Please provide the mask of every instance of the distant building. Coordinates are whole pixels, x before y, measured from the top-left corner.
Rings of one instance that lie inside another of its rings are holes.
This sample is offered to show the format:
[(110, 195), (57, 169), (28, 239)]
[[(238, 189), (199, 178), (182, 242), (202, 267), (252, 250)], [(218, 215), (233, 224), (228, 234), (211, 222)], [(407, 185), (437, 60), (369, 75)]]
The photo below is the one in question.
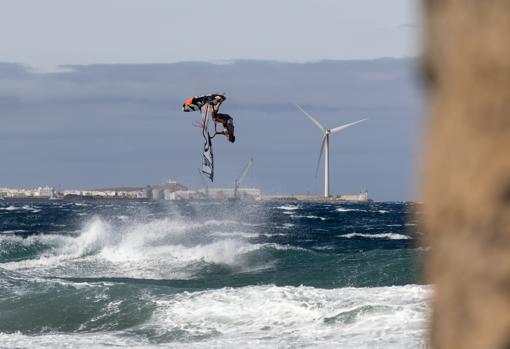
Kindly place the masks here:
[(203, 198), (203, 194), (199, 192), (190, 190), (183, 190), (170, 192), (170, 191), (165, 190), (165, 200), (194, 200), (201, 199)]
[(39, 187), (35, 189), (20, 189), (0, 188), (0, 196), (7, 198), (27, 198), (31, 197), (44, 198), (49, 198), (54, 196), (55, 192), (53, 188), (45, 186), (47, 187)]
[[(220, 199), (218, 200), (227, 199), (232, 199), (236, 198), (243, 199), (256, 200), (260, 200), (261, 196), (261, 190), (257, 188), (238, 188), (237, 193), (237, 197), (236, 197), (234, 188), (208, 188), (208, 197), (212, 199)], [(201, 194), (202, 192), (205, 196), (205, 192), (201, 189)]]
[(160, 200), (164, 199), (164, 190), (160, 187), (153, 187), (151, 191), (151, 195), (153, 200)]
[(368, 191), (364, 191), (366, 192), (362, 192), (356, 195), (339, 195), (335, 197), (336, 200), (347, 201), (355, 201), (360, 202), (367, 201), (369, 200)]
[(41, 197), (48, 198), (53, 197), (55, 196), (55, 192), (54, 188), (47, 186), (43, 187), (39, 187), (33, 191), (33, 196), (36, 197)]
[(142, 194), (144, 199), (152, 199), (152, 194), (151, 187), (149, 186), (145, 186), (147, 187), (143, 188), (142, 193), (144, 194)]
[(66, 197), (70, 199), (82, 197), (104, 199), (149, 199), (160, 200), (171, 197), (171, 193), (177, 191), (188, 191), (186, 187), (172, 180), (170, 180), (160, 185), (141, 187), (119, 187), (99, 189), (93, 189), (75, 190), (77, 189), (64, 190), (57, 193), (54, 188), (47, 186), (34, 189), (20, 189), (0, 188), (0, 197), (7, 198), (50, 198), (54, 199), (58, 197)]

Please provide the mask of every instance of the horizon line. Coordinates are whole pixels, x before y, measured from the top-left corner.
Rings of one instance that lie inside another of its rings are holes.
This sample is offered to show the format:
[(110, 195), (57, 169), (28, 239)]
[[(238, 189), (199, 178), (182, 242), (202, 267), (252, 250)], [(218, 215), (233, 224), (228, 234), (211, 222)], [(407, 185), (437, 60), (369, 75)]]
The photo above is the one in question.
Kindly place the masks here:
[(81, 67), (100, 66), (157, 66), (187, 64), (200, 64), (221, 66), (222, 65), (232, 65), (241, 63), (258, 63), (281, 64), (299, 65), (316, 64), (332, 62), (360, 62), (383, 61), (416, 59), (420, 57), (419, 55), (408, 55), (406, 56), (385, 56), (370, 58), (343, 58), (333, 59), (329, 58), (308, 60), (289, 60), (269, 59), (247, 58), (220, 59), (208, 60), (185, 60), (169, 62), (113, 62), (75, 63), (44, 64), (36, 65), (22, 62), (0, 61), (0, 65), (11, 65), (20, 67), (29, 72), (34, 73), (49, 73), (72, 72), (77, 68)]

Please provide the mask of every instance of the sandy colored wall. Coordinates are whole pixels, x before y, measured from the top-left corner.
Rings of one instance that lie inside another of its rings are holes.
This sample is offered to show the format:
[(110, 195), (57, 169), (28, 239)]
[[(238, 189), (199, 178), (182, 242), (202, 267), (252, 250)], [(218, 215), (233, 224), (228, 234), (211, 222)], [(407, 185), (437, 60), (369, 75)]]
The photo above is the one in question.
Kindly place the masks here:
[(429, 93), (423, 195), (425, 206), (425, 219), (426, 243), (432, 246), (426, 268), (428, 280), (435, 284), (436, 293), (431, 326), (431, 344), (433, 348), (510, 348), (510, 1), (498, 0), (429, 0), (423, 2), (425, 13), (425, 51), (423, 61), (424, 74)]

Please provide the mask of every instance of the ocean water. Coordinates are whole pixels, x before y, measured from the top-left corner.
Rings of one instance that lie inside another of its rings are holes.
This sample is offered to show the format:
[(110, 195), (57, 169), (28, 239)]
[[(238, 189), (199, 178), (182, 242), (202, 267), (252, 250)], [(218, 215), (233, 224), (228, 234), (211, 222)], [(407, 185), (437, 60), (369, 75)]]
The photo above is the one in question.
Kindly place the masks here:
[(419, 279), (419, 260), (426, 251), (418, 246), (419, 233), (416, 223), (408, 213), (421, 210), (417, 204), (403, 203), (203, 202), (110, 202), (76, 203), (61, 201), (42, 202), (0, 202), (0, 348), (338, 348), (425, 348), (431, 289)]

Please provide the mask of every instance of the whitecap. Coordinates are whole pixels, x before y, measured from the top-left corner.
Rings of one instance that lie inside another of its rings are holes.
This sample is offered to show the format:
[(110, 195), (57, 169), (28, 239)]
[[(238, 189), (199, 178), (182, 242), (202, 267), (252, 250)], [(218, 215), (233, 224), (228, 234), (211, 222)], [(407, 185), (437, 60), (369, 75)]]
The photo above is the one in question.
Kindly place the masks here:
[(300, 215), (291, 215), (292, 218), (301, 218), (314, 219), (318, 219), (325, 222), (326, 218), (314, 215), (306, 215), (308, 216)]
[(279, 206), (275, 208), (278, 209), (288, 211), (292, 211), (296, 210), (300, 208), (298, 205), (281, 205), (283, 206)]
[(277, 226), (277, 228), (282, 229), (288, 229), (296, 226), (294, 225), (296, 224), (290, 223), (285, 223), (280, 226)]
[(18, 229), (14, 230), (5, 230), (0, 232), (0, 234), (11, 234), (22, 233), (26, 232), (26, 230)]
[(8, 211), (12, 211), (17, 210), (20, 208), (12, 205), (9, 206), (5, 207), (0, 207), (0, 210)]
[(405, 240), (410, 239), (412, 238), (406, 235), (394, 233), (378, 233), (374, 234), (360, 233), (350, 233), (348, 234), (339, 235), (336, 237), (350, 238), (359, 238), (378, 239), (399, 240)]
[(335, 211), (340, 212), (352, 212), (356, 211), (361, 212), (368, 212), (367, 210), (355, 209), (351, 209), (339, 207), (335, 209), (337, 210)]

